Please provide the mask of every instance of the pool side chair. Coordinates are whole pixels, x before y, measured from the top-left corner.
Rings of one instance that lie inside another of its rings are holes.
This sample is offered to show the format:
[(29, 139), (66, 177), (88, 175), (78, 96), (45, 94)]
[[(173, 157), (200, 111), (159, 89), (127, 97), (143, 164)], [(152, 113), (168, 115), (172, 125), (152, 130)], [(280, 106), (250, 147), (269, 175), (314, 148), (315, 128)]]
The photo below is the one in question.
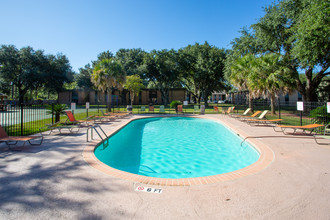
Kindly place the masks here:
[(95, 116), (91, 116), (87, 118), (85, 119), (87, 120), (76, 120), (72, 112), (73, 111), (65, 111), (65, 112), (67, 116), (68, 117), (66, 122), (70, 122), (70, 123), (79, 125), (81, 127), (88, 127), (92, 125), (93, 123), (93, 119), (91, 118)]
[(227, 115), (229, 115), (233, 114), (235, 107), (236, 106), (231, 106), (233, 107), (230, 107), (226, 110), (228, 111), (223, 112)]
[(263, 119), (260, 120), (256, 119), (249, 119), (244, 122), (246, 122), (250, 125), (276, 125), (280, 124), (283, 120), (284, 119), (269, 119), (271, 120)]
[(181, 113), (180, 112), (184, 114), (183, 110), (183, 106), (182, 105), (178, 105), (177, 108), (177, 113)]
[[(27, 141), (30, 145), (36, 145), (38, 146), (42, 144), (43, 140), (43, 136), (8, 136), (8, 135), (4, 129), (0, 126), (0, 142), (5, 142), (9, 147), (9, 149), (11, 145), (15, 145), (19, 142), (24, 142), (23, 147)], [(42, 139), (40, 141), (36, 143), (33, 143), (30, 141), (41, 138), (39, 139)]]
[(159, 106), (159, 113), (165, 113), (165, 107), (166, 106), (163, 105)]
[[(53, 124), (46, 124), (46, 126), (38, 128), (41, 135), (50, 135), (54, 130), (58, 130), (61, 135), (62, 128), (63, 129), (65, 129), (69, 131), (69, 133), (79, 132), (80, 127), (76, 125), (60, 125), (60, 121), (57, 122)], [(50, 132), (48, 134), (42, 131), (46, 130)]]
[(112, 115), (108, 115), (104, 116), (92, 116), (88, 118), (88, 120), (93, 121), (95, 122), (93, 123), (100, 123), (113, 121), (117, 119), (119, 117)]
[(100, 110), (102, 114), (102, 116), (110, 116), (111, 114), (110, 113), (106, 113), (102, 110)]
[(260, 120), (265, 120), (265, 117), (268, 112), (268, 110), (266, 110), (262, 112), (259, 117), (253, 118), (249, 118), (245, 120), (244, 121), (248, 123), (252, 123), (256, 122)]
[(215, 107), (213, 108), (216, 113), (219, 113), (219, 108), (217, 106), (213, 106)]
[(154, 106), (149, 106), (149, 113), (152, 112), (154, 113)]
[[(325, 126), (323, 135), (314, 135), (314, 139), (317, 144), (322, 145), (330, 145), (330, 124), (329, 124)], [(320, 141), (321, 138), (323, 141)], [(325, 139), (326, 141), (325, 143), (324, 141)]]
[(247, 108), (242, 114), (232, 114), (231, 116), (235, 118), (238, 118), (242, 116), (247, 116), (247, 115), (251, 110), (251, 108)]
[(198, 113), (200, 113), (200, 110), (198, 105), (194, 105), (194, 109), (193, 114)]
[(104, 113), (103, 110), (101, 110), (102, 114), (102, 116), (94, 116), (96, 117), (100, 117), (105, 116), (103, 117), (107, 116), (109, 120), (126, 117), (128, 114), (129, 116), (129, 113), (123, 112), (118, 112), (114, 113), (112, 112)]
[(225, 114), (229, 114), (229, 112), (230, 112), (232, 107), (228, 107), (227, 110), (224, 110), (224, 108), (222, 113)]
[(145, 112), (146, 108), (145, 106), (141, 106), (140, 110), (141, 112)]
[(260, 115), (261, 111), (256, 111), (256, 112), (249, 116), (240, 116), (239, 119), (242, 120), (250, 119), (255, 118), (259, 113)]
[[(280, 125), (273, 127), (274, 131), (279, 132), (283, 132), (283, 134), (288, 134), (290, 133), (285, 133), (285, 130), (288, 129), (293, 129), (293, 133), (291, 134), (296, 134), (296, 131), (301, 129), (303, 134), (307, 134), (309, 133), (306, 133), (306, 130), (310, 129), (310, 133), (309, 134), (312, 134), (313, 131), (317, 128), (324, 127), (324, 125), (320, 124), (307, 124), (309, 125), (299, 126), (284, 125)], [(282, 130), (278, 131), (274, 128), (279, 128)]]

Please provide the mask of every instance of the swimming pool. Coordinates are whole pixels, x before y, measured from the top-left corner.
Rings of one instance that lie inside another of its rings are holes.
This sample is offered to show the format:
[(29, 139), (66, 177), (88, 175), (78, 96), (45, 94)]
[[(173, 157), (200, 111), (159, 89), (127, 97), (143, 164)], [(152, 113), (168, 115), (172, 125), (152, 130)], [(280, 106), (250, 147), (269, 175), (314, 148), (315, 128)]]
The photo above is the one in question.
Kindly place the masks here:
[(150, 118), (134, 120), (110, 137), (108, 141), (98, 146), (94, 152), (96, 157), (102, 162), (113, 168), (135, 174), (152, 177), (177, 179), (182, 178), (202, 177), (226, 173), (241, 169), (254, 163), (258, 160), (260, 155), (252, 146), (244, 147), (240, 145), (242, 139), (221, 124), (212, 120), (183, 117), (170, 117), (168, 118)]

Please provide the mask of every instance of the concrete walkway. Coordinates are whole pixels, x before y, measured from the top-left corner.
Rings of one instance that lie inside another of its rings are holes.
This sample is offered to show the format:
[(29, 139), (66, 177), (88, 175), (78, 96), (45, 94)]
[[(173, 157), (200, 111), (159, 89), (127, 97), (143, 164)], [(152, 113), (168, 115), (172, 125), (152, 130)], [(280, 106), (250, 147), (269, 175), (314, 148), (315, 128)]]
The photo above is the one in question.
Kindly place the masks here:
[[(20, 151), (9, 150), (4, 144), (0, 144), (0, 219), (282, 219), (330, 219), (330, 145), (317, 145), (311, 137), (301, 136), (284, 135), (280, 133), (275, 133), (271, 127), (253, 127), (234, 119), (217, 115), (202, 116), (222, 121), (228, 126), (245, 133), (249, 136), (273, 136), (256, 139), (274, 150), (275, 159), (268, 167), (257, 174), (234, 180), (205, 185), (189, 186), (149, 186), (163, 189), (162, 194), (155, 194), (135, 191), (136, 187), (146, 185), (116, 178), (105, 174), (89, 166), (82, 157), (82, 153), (86, 145), (86, 130), (82, 130), (78, 133), (73, 135), (52, 135), (45, 138), (44, 144), (38, 147), (26, 145), (24, 149)], [(123, 123), (127, 123), (128, 119), (123, 119), (102, 126), (109, 133), (121, 127)], [(95, 144), (100, 140), (94, 140)]]

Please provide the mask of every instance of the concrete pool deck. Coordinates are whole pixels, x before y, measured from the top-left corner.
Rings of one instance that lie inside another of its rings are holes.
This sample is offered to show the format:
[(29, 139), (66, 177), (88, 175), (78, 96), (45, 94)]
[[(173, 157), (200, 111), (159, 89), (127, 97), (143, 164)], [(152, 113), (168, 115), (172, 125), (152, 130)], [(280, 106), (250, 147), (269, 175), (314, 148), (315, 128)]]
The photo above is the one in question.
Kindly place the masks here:
[[(217, 115), (206, 115), (201, 117), (213, 118), (221, 121), (235, 130), (250, 136), (264, 136), (255, 140), (267, 146), (274, 152), (275, 158), (270, 165), (254, 174), (239, 178), (205, 185), (177, 186), (161, 186), (139, 183), (110, 176), (90, 166), (83, 158), (83, 150), (92, 143), (86, 143), (86, 130), (81, 130), (78, 134), (46, 136), (42, 146), (31, 146), (27, 144), (22, 151), (9, 150), (4, 144), (0, 144), (0, 219), (330, 219), (330, 145), (317, 145), (312, 137), (286, 135), (274, 132), (271, 127), (251, 126), (230, 117)], [(124, 119), (102, 125), (108, 134), (118, 129), (130, 119)], [(162, 188), (162, 194), (134, 191), (138, 186)], [(101, 139), (96, 139), (92, 142), (95, 146)]]

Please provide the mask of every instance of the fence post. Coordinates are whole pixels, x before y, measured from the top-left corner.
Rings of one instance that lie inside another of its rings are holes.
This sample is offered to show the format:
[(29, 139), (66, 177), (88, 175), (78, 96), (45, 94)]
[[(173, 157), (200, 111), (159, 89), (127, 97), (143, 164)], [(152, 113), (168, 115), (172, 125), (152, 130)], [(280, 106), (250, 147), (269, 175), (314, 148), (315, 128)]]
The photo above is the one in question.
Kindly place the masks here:
[(281, 115), (280, 110), (281, 110), (280, 105), (280, 97), (278, 97), (278, 111), (279, 117), (278, 115), (279, 119), (281, 119)]
[(24, 116), (23, 118), (24, 108), (22, 103), (21, 105), (21, 136), (25, 135), (23, 133), (24, 126), (23, 125), (23, 120)]
[(54, 103), (52, 103), (52, 112), (51, 110), (52, 114), (52, 124), (54, 124), (54, 113), (55, 115), (54, 108)]

